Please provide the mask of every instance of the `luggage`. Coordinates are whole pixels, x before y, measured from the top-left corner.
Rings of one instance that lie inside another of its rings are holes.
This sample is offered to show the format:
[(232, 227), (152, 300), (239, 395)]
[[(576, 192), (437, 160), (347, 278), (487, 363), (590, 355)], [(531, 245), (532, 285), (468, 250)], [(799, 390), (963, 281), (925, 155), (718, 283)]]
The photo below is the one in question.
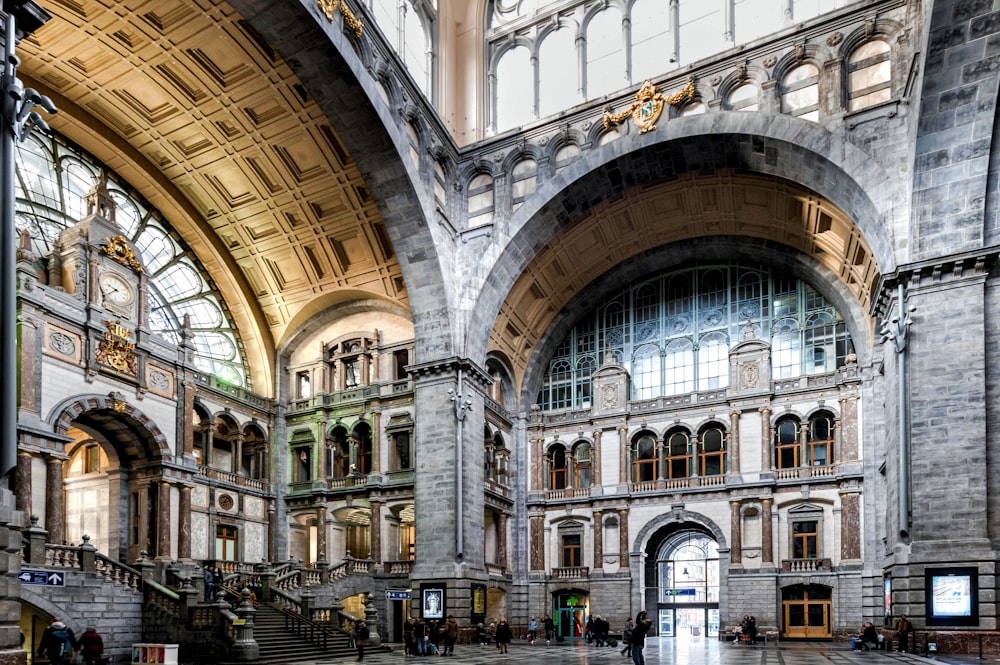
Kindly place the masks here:
[(612, 638), (608, 638), (607, 643), (607, 645), (613, 648), (617, 647), (618, 643), (616, 639)]

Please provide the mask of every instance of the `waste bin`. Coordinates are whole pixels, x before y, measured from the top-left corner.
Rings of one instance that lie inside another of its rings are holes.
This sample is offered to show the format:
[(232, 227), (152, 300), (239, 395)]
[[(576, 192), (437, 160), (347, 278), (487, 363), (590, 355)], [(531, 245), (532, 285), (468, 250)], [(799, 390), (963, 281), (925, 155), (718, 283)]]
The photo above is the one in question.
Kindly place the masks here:
[(164, 644), (140, 643), (138, 644), (133, 644), (131, 650), (131, 665), (147, 665), (151, 664), (162, 665), (178, 665), (178, 644)]

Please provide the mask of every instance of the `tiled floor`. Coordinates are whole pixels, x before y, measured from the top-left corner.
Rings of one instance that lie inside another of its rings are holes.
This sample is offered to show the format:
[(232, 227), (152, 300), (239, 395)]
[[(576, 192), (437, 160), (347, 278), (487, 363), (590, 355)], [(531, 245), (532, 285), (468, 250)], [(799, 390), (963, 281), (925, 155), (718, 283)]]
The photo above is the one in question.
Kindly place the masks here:
[[(648, 665), (925, 665), (932, 663), (954, 665), (970, 665), (1000, 662), (996, 656), (983, 659), (940, 654), (929, 659), (916, 654), (852, 651), (846, 643), (785, 643), (751, 647), (709, 640), (679, 641), (673, 638), (653, 638), (647, 641), (645, 660)], [(532, 647), (522, 642), (511, 644), (508, 655), (502, 655), (492, 646), (457, 645), (452, 660), (471, 665), (495, 665), (528, 663), (534, 665), (631, 665), (631, 660), (622, 656), (619, 649), (600, 648), (582, 643), (545, 646), (541, 641)], [(371, 653), (366, 655), (364, 662), (369, 665), (400, 665), (407, 662), (425, 664), (431, 657), (421, 659), (405, 657), (396, 644), (392, 653)], [(354, 662), (354, 658), (346, 660), (321, 660), (304, 662), (297, 665), (327, 665)]]

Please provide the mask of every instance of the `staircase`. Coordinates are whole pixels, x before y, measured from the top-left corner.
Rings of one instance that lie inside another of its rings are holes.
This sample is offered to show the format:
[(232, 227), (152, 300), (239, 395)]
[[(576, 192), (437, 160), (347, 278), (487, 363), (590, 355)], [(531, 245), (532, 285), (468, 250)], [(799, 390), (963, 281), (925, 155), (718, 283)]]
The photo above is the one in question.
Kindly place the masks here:
[(324, 658), (341, 658), (352, 657), (356, 654), (346, 634), (334, 631), (328, 638), (326, 650), (322, 646), (318, 636), (315, 642), (303, 635), (299, 634), (291, 627), (286, 627), (285, 614), (265, 603), (260, 603), (254, 616), (254, 638), (259, 646), (260, 662), (265, 663), (283, 663), (309, 661)]

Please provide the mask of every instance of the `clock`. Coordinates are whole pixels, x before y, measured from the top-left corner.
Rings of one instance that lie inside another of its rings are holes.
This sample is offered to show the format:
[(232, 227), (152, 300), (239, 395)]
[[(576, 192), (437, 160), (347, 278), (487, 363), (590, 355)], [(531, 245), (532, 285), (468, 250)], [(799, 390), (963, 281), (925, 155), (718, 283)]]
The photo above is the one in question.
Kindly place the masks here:
[(133, 292), (131, 287), (119, 276), (113, 273), (106, 273), (100, 277), (99, 284), (102, 293), (106, 302), (115, 305), (124, 306), (130, 304), (133, 299)]

